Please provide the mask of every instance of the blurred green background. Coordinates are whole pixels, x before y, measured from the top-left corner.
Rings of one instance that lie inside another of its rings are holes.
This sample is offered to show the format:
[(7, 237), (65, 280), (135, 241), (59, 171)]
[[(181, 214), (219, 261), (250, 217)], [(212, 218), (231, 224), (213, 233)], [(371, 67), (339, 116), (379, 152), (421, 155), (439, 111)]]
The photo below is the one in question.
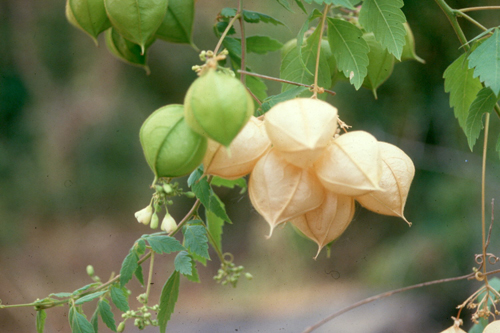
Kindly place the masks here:
[[(122, 260), (135, 239), (151, 230), (135, 222), (134, 213), (150, 201), (152, 174), (143, 157), (138, 137), (139, 126), (152, 111), (166, 104), (183, 102), (184, 94), (196, 76), (190, 67), (201, 63), (192, 47), (157, 41), (149, 51), (150, 74), (121, 62), (108, 53), (101, 35), (98, 48), (89, 37), (66, 23), (63, 0), (4, 0), (0, 2), (0, 297), (4, 304), (26, 303), (54, 292), (71, 291), (90, 282), (84, 270), (91, 263), (103, 280), (119, 270)], [(219, 265), (215, 255), (207, 267), (199, 267), (202, 283), (198, 286), (183, 280), (179, 302), (171, 323), (173, 332), (298, 332), (339, 308), (376, 293), (424, 281), (467, 274), (474, 265), (474, 254), (481, 252), (480, 203), (481, 155), (482, 138), (472, 153), (450, 107), (441, 74), (462, 51), (449, 23), (434, 1), (406, 1), (403, 9), (415, 35), (418, 55), (426, 60), (426, 65), (415, 62), (397, 63), (392, 76), (379, 88), (377, 101), (369, 90), (356, 90), (344, 81), (334, 86), (337, 95), (327, 99), (339, 109), (340, 118), (355, 129), (368, 131), (380, 140), (400, 146), (413, 160), (417, 169), (406, 207), (406, 217), (414, 223), (410, 229), (402, 219), (377, 215), (359, 207), (349, 228), (333, 246), (330, 259), (323, 252), (315, 262), (316, 245), (295, 235), (290, 227), (278, 228), (270, 241), (264, 238), (269, 228), (249, 203), (247, 194), (240, 195), (238, 190), (216, 189), (235, 224), (224, 227), (223, 249), (234, 253), (236, 265), (244, 265), (256, 278), (241, 282), (237, 289), (217, 285), (212, 279)], [(455, 309), (479, 284), (468, 280), (421, 289), (358, 309), (355, 318), (346, 314), (332, 322), (335, 332), (437, 332), (451, 325)], [(284, 43), (294, 37), (306, 17), (294, 4), (295, 14), (283, 10), (275, 0), (245, 0), (245, 8), (263, 12), (284, 21), (288, 27), (246, 24), (247, 34), (268, 34)], [(217, 42), (211, 30), (220, 9), (235, 6), (236, 0), (199, 0), (196, 6), (194, 41), (201, 50), (213, 49)], [(500, 193), (500, 162), (494, 146), (500, 122), (492, 116), (486, 199), (489, 223), (490, 200)], [(0, 332), (31, 332), (35, 331), (33, 309), (0, 310)], [(263, 56), (250, 55), (247, 62), (255, 72), (279, 77), (279, 52)], [(48, 311), (47, 332), (69, 331), (64, 307)], [(172, 270), (171, 258), (159, 259), (154, 291), (160, 288)], [(498, 12), (477, 12), (472, 15), (487, 27), (498, 25)], [(178, 221), (188, 211), (192, 201), (178, 200), (172, 213)], [(497, 1), (448, 1), (453, 8), (497, 4)], [(495, 225), (489, 252), (499, 253), (498, 225)], [(481, 31), (463, 21), (469, 40)], [(268, 82), (270, 96), (279, 92), (279, 84)], [(299, 314), (305, 316), (303, 322), (287, 325)], [(361, 331), (348, 325), (365, 325)], [(471, 325), (465, 312), (466, 328)], [(185, 178), (179, 181), (186, 189)], [(139, 285), (131, 285), (139, 293)]]

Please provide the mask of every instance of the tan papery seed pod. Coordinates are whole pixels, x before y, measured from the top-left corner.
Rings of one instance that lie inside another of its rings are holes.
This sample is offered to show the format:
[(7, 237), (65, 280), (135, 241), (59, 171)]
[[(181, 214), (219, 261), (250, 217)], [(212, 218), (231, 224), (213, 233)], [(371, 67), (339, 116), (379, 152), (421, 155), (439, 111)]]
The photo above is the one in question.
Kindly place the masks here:
[(270, 147), (271, 143), (266, 133), (263, 122), (255, 117), (252, 117), (242, 130), (231, 143), (228, 149), (215, 141), (209, 140), (207, 151), (203, 162), (206, 174), (213, 175), (228, 179), (236, 179), (244, 176), (250, 173), (259, 159)]
[(484, 330), (483, 333), (499, 333), (500, 331), (500, 320), (496, 320), (487, 325)]
[(279, 156), (274, 149), (271, 149), (257, 162), (251, 174), (249, 182), (249, 197), (255, 209), (261, 214), (271, 227), (269, 238), (275, 226), (303, 214), (320, 206), (324, 198), (324, 189), (314, 173), (312, 169), (301, 169), (289, 163)]
[(302, 168), (311, 166), (320, 155), (337, 130), (337, 109), (328, 103), (320, 100), (307, 98), (297, 98), (277, 104), (266, 113), (264, 121), (267, 133), (273, 145), (288, 162)]
[(440, 333), (466, 333), (466, 332), (457, 326), (454, 325), (445, 330)]
[(378, 142), (378, 144), (382, 160), (382, 177), (379, 183), (381, 190), (371, 192), (362, 196), (356, 197), (356, 200), (364, 207), (379, 214), (394, 216), (399, 216), (407, 222), (411, 227), (411, 223), (404, 217), (404, 209), (411, 183), (415, 173), (415, 168), (413, 162), (407, 154), (399, 148), (391, 144), (383, 142)]
[(352, 220), (355, 210), (354, 198), (336, 194), (332, 192), (327, 192), (324, 201), (319, 207), (289, 221), (302, 232), (306, 236), (318, 244), (318, 250), (314, 259), (316, 259), (323, 247), (339, 237), (346, 229)]
[(327, 148), (314, 165), (314, 167), (321, 182), (328, 190), (340, 194), (350, 196), (360, 196), (375, 190), (380, 190), (379, 183), (382, 173), (382, 162), (377, 141), (372, 135), (364, 131), (354, 131), (339, 136), (338, 138), (331, 140)]

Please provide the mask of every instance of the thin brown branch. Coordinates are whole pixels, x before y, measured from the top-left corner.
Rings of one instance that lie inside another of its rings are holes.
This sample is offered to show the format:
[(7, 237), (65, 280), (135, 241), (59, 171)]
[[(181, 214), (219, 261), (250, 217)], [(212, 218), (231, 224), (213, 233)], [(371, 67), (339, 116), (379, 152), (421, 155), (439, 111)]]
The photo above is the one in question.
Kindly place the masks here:
[[(243, 15), (242, 16), (243, 11), (242, 0), (239, 0), (239, 4), (238, 13), (241, 13), (240, 17), (239, 17), (241, 41), (241, 61), (240, 68), (242, 69), (246, 69), (245, 61), (246, 55), (246, 46), (245, 29)], [(240, 80), (246, 87), (245, 80), (245, 75), (240, 73)]]
[(318, 43), (316, 59), (315, 70), (314, 79), (313, 90), (313, 94), (312, 98), (317, 98), (318, 90), (319, 65), (320, 59), (322, 40), (327, 13), (328, 13), (330, 6), (325, 4), (325, 5), (322, 17), (320, 23), (319, 22), (320, 30), (319, 43)]

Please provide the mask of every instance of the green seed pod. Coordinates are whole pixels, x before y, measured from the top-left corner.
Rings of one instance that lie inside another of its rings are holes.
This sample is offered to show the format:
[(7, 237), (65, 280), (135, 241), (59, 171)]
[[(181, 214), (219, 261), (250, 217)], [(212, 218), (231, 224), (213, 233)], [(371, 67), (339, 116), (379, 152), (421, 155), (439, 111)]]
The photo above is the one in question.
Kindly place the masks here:
[(405, 42), (406, 42), (404, 46), (403, 45), (403, 49), (401, 57), (401, 61), (410, 60), (415, 60), (423, 64), (425, 63), (425, 60), (421, 58), (416, 54), (415, 47), (415, 42), (413, 34), (409, 25), (406, 21), (404, 25), (406, 31)]
[(162, 107), (149, 116), (143, 124), (140, 131), (140, 139), (147, 162), (157, 177), (178, 177), (186, 175), (192, 172), (202, 162), (207, 146), (207, 139), (191, 130), (184, 120), (184, 110), (183, 105), (173, 104)]
[(92, 265), (88, 265), (86, 268), (86, 270), (87, 274), (91, 277), (93, 277), (95, 273), (94, 269)]
[(187, 124), (196, 132), (212, 139), (227, 147), (246, 124), (252, 115), (254, 108), (253, 100), (242, 83), (237, 79), (231, 76), (217, 72), (213, 69), (210, 70), (194, 81), (187, 92), (184, 103), (185, 116)]
[[(147, 74), (149, 74), (150, 70), (147, 64), (147, 49), (143, 54), (140, 46), (131, 42), (126, 39), (121, 35), (115, 30), (115, 29), (111, 28), (105, 31), (105, 39), (108, 49), (114, 56), (123, 61), (129, 64), (137, 66), (144, 68)], [(146, 49), (154, 42), (154, 38), (146, 45)]]
[(67, 0), (66, 5), (66, 16), (69, 22), (89, 35), (94, 41), (96, 45), (98, 44), (97, 39), (98, 35), (105, 30), (111, 25), (106, 13), (103, 0)]
[(363, 34), (363, 37), (370, 48), (368, 55), (369, 60), (369, 64), (367, 68), (368, 73), (363, 82), (362, 86), (368, 89), (372, 90), (375, 98), (377, 98), (377, 94), (376, 89), (388, 79), (392, 73), (394, 65), (394, 56), (387, 51), (375, 38), (374, 33)]
[(125, 322), (120, 322), (117, 328), (117, 332), (123, 332), (125, 328)]

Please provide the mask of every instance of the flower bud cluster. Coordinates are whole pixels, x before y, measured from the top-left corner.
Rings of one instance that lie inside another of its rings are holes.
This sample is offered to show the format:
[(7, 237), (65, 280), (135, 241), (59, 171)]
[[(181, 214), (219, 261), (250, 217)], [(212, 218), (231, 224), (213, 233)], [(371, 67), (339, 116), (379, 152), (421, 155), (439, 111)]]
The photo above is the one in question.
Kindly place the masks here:
[[(230, 284), (234, 287), (236, 287), (242, 272), (245, 268), (242, 266), (236, 266), (233, 262), (223, 261), (217, 275), (213, 279), (222, 285)], [(248, 272), (243, 275), (249, 280), (253, 279), (253, 276)]]
[(152, 315), (151, 311), (154, 312), (159, 312), (159, 305), (150, 306), (144, 305), (136, 311), (132, 310), (129, 310), (122, 314), (123, 321), (118, 325), (117, 331), (121, 332), (124, 330), (127, 319), (134, 319), (134, 326), (141, 330), (145, 329), (148, 326), (158, 326), (159, 324), (158, 319), (152, 319)]

